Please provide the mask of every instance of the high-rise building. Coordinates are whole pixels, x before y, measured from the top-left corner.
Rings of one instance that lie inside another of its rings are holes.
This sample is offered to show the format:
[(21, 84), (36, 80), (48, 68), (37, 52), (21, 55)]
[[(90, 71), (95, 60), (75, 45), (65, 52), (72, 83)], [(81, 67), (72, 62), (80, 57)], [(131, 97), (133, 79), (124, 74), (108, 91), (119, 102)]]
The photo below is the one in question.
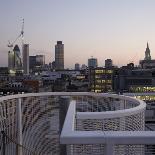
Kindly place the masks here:
[(21, 70), (22, 66), (22, 63), (20, 50), (18, 45), (15, 45), (14, 50), (13, 48), (14, 53), (15, 67), (16, 71), (19, 70)]
[(113, 65), (113, 63), (111, 59), (106, 59), (105, 62), (105, 68), (111, 68)]
[(55, 64), (56, 70), (63, 70), (64, 68), (64, 44), (62, 44), (62, 41), (57, 41), (57, 44), (55, 46)]
[(29, 44), (24, 44), (23, 47), (23, 66), (24, 74), (29, 74)]
[(45, 64), (45, 55), (36, 55), (36, 65), (39, 66), (44, 66)]
[(81, 64), (77, 63), (75, 65), (75, 70), (80, 70), (80, 65)]
[(98, 66), (97, 59), (92, 57), (93, 58), (88, 59), (88, 67), (91, 68), (96, 68)]
[(14, 57), (14, 51), (9, 51), (8, 54), (8, 67), (9, 73), (13, 73), (15, 69), (15, 67), (13, 66), (15, 66), (14, 62), (15, 64)]
[(14, 49), (13, 50), (8, 52), (8, 63), (9, 73), (14, 74), (18, 72), (21, 72), (22, 70), (22, 66), (21, 55), (20, 50), (18, 46), (19, 45), (15, 45)]
[(31, 70), (35, 68), (36, 64), (36, 56), (29, 56), (29, 67)]
[(29, 67), (31, 72), (35, 69), (40, 69), (44, 67), (45, 67), (45, 55), (37, 55), (35, 56), (29, 56)]

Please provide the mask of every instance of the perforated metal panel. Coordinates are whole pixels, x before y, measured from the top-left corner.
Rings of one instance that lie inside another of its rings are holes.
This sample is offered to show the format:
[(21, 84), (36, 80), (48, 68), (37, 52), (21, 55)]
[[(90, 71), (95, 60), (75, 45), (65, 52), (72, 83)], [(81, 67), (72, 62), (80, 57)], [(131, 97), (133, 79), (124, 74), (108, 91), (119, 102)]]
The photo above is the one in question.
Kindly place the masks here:
[[(47, 154), (58, 155), (60, 152), (60, 146), (59, 137), (60, 133), (59, 124), (59, 97), (55, 96), (40, 96), (38, 97), (26, 97), (22, 98), (22, 120), (23, 132), (22, 130), (23, 136), (23, 153), (24, 155), (31, 154)], [(17, 143), (17, 137), (18, 133), (17, 126), (17, 115), (16, 111), (17, 99), (11, 99), (13, 100), (8, 100), (0, 103), (0, 112), (2, 115), (3, 121), (0, 121), (1, 125), (0, 124), (1, 130), (5, 131), (6, 135)], [(9, 145), (6, 142), (7, 149), (6, 147), (7, 153), (11, 155), (16, 154), (16, 146), (14, 149), (11, 145), (11, 140)], [(50, 138), (48, 138), (48, 135), (50, 135)]]
[[(111, 114), (112, 118), (106, 118), (105, 114), (104, 116), (103, 114), (103, 119), (78, 119), (77, 117), (76, 122), (76, 129), (84, 131), (84, 130), (89, 131), (97, 130), (108, 131), (113, 130), (111, 131), (125, 130), (129, 131), (140, 130), (144, 130), (144, 124), (145, 114), (143, 109), (140, 110), (133, 114), (132, 113), (127, 116), (123, 116), (118, 118), (117, 115), (115, 118), (115, 113)], [(83, 98), (85, 97), (81, 97), (81, 102), (78, 98), (77, 107), (77, 113), (78, 111), (83, 112), (92, 112), (92, 116), (93, 114), (93, 112), (99, 112), (114, 111), (126, 109), (130, 109), (137, 106), (136, 102), (135, 104), (130, 101), (124, 101), (119, 99), (105, 98), (96, 99), (89, 97)]]
[[(50, 94), (29, 95), (18, 96), (12, 99), (8, 99), (9, 97), (5, 99), (0, 101), (0, 130), (5, 132), (7, 136), (6, 147), (6, 155), (16, 155), (17, 149), (18, 135), (19, 133), (18, 128), (17, 107), (18, 99), (21, 98), (22, 120), (22, 131), (23, 141), (22, 146), (23, 154), (26, 155), (36, 154), (43, 155), (59, 155), (61, 151), (60, 138), (61, 127), (60, 122), (60, 109), (64, 99), (61, 99), (62, 96), (67, 96), (76, 101), (76, 116), (78, 112), (99, 112), (97, 113), (111, 111), (113, 113), (107, 117), (105, 116), (98, 119), (93, 117), (85, 119), (81, 119), (80, 117), (76, 117), (75, 123), (75, 130), (86, 131), (92, 131), (96, 130), (105, 131), (114, 131), (127, 130), (131, 131), (144, 129), (144, 109), (139, 109), (133, 113), (126, 115), (115, 116), (115, 111), (127, 109), (132, 109), (134, 107), (138, 106), (138, 102), (134, 102), (117, 98), (108, 97), (94, 94), (79, 93), (68, 94), (70, 93), (57, 93)], [(82, 144), (77, 145), (71, 144), (67, 146), (67, 153), (71, 155), (103, 155), (105, 152), (105, 145), (101, 144)], [(116, 154), (123, 149), (130, 149), (129, 146), (123, 146), (117, 145), (115, 149)], [(133, 145), (132, 148), (136, 150), (142, 147), (139, 145), (135, 148)], [(2, 147), (0, 147), (0, 152), (2, 155)], [(0, 140), (2, 143), (2, 137), (0, 134)]]
[[(75, 130), (84, 131), (98, 131), (96, 130), (105, 131), (139, 131), (144, 130), (145, 120), (145, 113), (143, 108), (139, 110), (137, 110), (134, 114), (130, 113), (129, 112), (127, 116), (115, 116), (115, 113), (111, 113), (111, 117), (109, 116), (103, 115), (107, 113), (106, 112), (111, 111), (123, 110), (127, 109), (131, 109), (134, 107), (138, 106), (138, 104), (134, 102), (125, 100), (120, 100), (122, 99), (104, 97), (96, 98), (88, 96), (84, 96), (82, 97), (78, 97), (76, 107), (76, 111), (79, 112), (83, 112), (82, 115), (86, 112), (92, 112), (92, 115), (90, 119), (84, 119), (82, 116), (80, 120), (80, 118), (75, 116), (76, 117)], [(104, 145), (93, 145), (91, 150), (86, 148), (89, 148), (89, 145), (85, 144), (86, 145), (74, 145), (70, 146), (72, 151), (72, 153), (68, 153), (74, 155), (79, 154), (79, 152), (84, 155), (91, 154), (92, 154), (93, 150), (99, 150), (98, 154), (102, 155), (106, 153), (102, 150), (103, 146)], [(118, 144), (116, 151), (115, 152), (116, 155), (133, 155), (133, 152), (135, 152), (135, 155), (137, 151), (139, 155), (143, 155), (144, 149), (141, 150), (143, 151), (139, 151), (141, 145), (136, 146), (134, 145), (133, 144), (131, 148), (130, 145), (119, 146)], [(104, 112), (106, 113), (102, 113), (99, 119), (93, 119), (93, 112)], [(125, 153), (127, 152), (123, 150), (127, 150), (128, 154)], [(84, 148), (87, 150), (84, 151)]]
[(105, 149), (104, 145), (100, 144), (93, 144), (95, 145), (91, 144), (81, 145), (83, 144), (79, 145), (68, 145), (67, 148), (68, 154), (66, 155), (104, 155), (105, 151)]

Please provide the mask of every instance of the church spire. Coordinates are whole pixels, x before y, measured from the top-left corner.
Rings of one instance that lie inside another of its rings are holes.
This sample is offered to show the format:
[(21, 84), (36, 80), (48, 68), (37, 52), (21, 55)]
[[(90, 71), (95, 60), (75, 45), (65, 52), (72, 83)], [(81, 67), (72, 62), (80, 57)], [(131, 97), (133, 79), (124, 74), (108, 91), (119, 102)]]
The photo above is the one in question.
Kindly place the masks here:
[(143, 59), (147, 60), (151, 60), (151, 58), (149, 46), (148, 41), (147, 43), (147, 47), (145, 53), (145, 58)]
[(149, 45), (147, 41), (147, 48), (149, 48)]

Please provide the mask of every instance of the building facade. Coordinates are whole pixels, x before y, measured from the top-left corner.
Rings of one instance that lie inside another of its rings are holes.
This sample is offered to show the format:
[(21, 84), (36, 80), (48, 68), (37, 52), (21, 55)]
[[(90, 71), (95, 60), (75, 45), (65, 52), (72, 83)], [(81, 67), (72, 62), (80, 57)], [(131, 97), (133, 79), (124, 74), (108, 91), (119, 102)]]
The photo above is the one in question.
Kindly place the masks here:
[(105, 62), (105, 68), (112, 68), (113, 64), (112, 60), (110, 59), (106, 59)]
[(88, 67), (91, 68), (96, 68), (98, 65), (97, 59), (95, 58), (92, 58), (88, 59)]
[(21, 53), (18, 45), (15, 45), (14, 50), (13, 48), (14, 53), (15, 63), (15, 67), (16, 71), (19, 70), (21, 70), (22, 66)]
[(29, 44), (24, 44), (23, 47), (23, 66), (24, 74), (27, 74), (28, 76), (29, 72)]
[(55, 69), (58, 70), (63, 70), (64, 68), (64, 44), (62, 44), (62, 41), (57, 41), (57, 44), (55, 46)]
[(111, 92), (113, 89), (113, 71), (112, 69), (108, 69), (100, 67), (96, 67), (98, 68), (94, 68), (90, 69), (89, 75), (89, 79), (90, 91), (93, 92), (101, 93), (102, 92)]
[(36, 55), (36, 66), (44, 66), (45, 64), (45, 55)]
[(14, 51), (9, 51), (8, 54), (8, 67), (9, 73), (13, 73), (15, 69), (14, 66), (15, 66), (14, 62), (15, 64), (14, 57)]
[(155, 92), (155, 70), (151, 69), (128, 69), (120, 68), (116, 74), (114, 76), (114, 89), (117, 93), (117, 91), (124, 92), (138, 93)]
[(36, 65), (36, 56), (29, 56), (29, 67), (32, 71), (33, 67), (34, 69)]
[(81, 70), (84, 70), (88, 67), (84, 64), (81, 65)]
[(81, 64), (77, 63), (75, 65), (75, 70), (80, 70), (80, 65)]
[(18, 45), (15, 45), (13, 50), (8, 52), (8, 64), (9, 72), (10, 74), (14, 74), (20, 72), (22, 72), (22, 63), (20, 50)]

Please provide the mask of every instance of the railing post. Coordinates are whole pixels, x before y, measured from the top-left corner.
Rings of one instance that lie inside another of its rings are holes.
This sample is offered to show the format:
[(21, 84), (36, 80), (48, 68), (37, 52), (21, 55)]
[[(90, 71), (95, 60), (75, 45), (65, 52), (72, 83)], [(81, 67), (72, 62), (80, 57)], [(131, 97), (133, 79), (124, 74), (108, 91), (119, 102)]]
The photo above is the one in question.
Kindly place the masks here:
[(3, 151), (3, 155), (5, 155), (5, 135), (4, 131), (1, 131), (2, 135), (2, 146), (3, 144), (2, 151), (3, 149), (2, 153)]
[[(61, 133), (64, 123), (68, 109), (70, 102), (70, 97), (66, 96), (62, 96), (60, 99), (60, 106), (59, 121), (59, 127), (60, 133)], [(67, 155), (67, 150), (66, 152), (67, 148), (66, 150), (66, 145), (61, 144), (60, 147), (60, 155)]]
[(105, 155), (114, 155), (114, 144), (108, 143), (105, 145)]
[(22, 115), (21, 102), (21, 98), (18, 98), (17, 103), (17, 142), (19, 145), (17, 147), (17, 155), (22, 155)]

